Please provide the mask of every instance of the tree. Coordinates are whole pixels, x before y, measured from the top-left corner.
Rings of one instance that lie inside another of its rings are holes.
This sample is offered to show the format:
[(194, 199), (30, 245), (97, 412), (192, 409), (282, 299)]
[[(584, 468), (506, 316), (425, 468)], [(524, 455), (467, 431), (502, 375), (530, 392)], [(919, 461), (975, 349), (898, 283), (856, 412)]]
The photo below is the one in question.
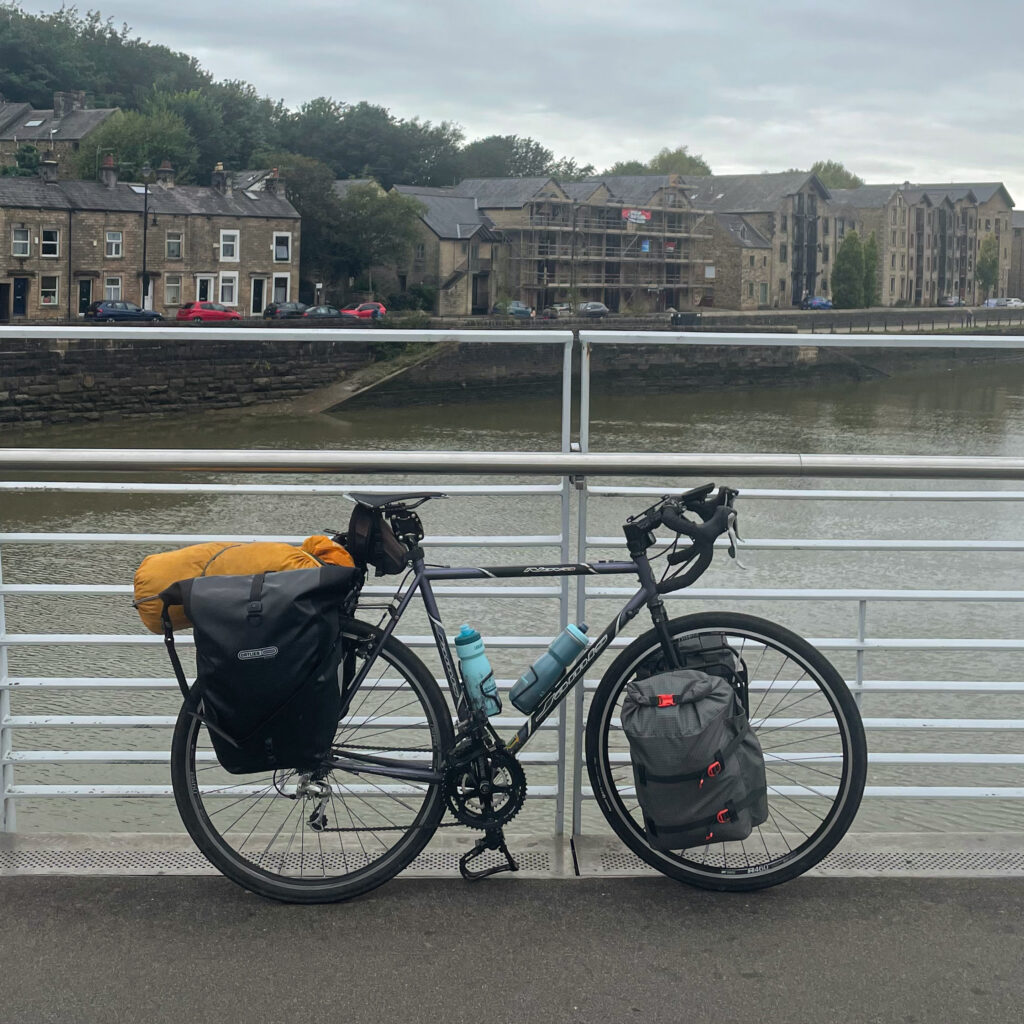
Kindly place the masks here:
[(350, 275), (355, 276), (378, 265), (395, 267), (403, 261), (420, 236), (420, 217), (425, 211), (424, 205), (414, 198), (394, 191), (385, 192), (375, 183), (351, 186), (338, 204), (340, 212), (338, 231), (339, 254), (346, 264)]
[(36, 175), (41, 161), (41, 156), (37, 148), (30, 144), (24, 144), (18, 147), (15, 156), (15, 164), (11, 166), (0, 166), (0, 176), (9, 177), (30, 177)]
[(826, 188), (858, 188), (865, 184), (864, 180), (846, 168), (841, 162), (829, 160), (818, 160), (812, 165), (809, 173), (815, 174)]
[(168, 160), (175, 169), (177, 180), (186, 183), (194, 179), (198, 152), (195, 142), (186, 124), (180, 115), (165, 110), (149, 115), (133, 111), (120, 112), (109, 119), (83, 141), (72, 167), (79, 178), (95, 179), (98, 166), (104, 154), (111, 153), (121, 170), (121, 177), (139, 177), (144, 166), (158, 167), (164, 159)]
[(706, 176), (712, 173), (710, 166), (700, 155), (690, 153), (687, 146), (683, 145), (671, 150), (666, 147), (661, 150), (646, 163), (638, 160), (621, 161), (614, 164), (604, 173), (609, 176), (627, 175), (668, 174), (672, 173), (697, 176)]
[(870, 307), (877, 305), (879, 301), (879, 262), (880, 256), (876, 236), (873, 231), (863, 247), (863, 263), (864, 267), (863, 290), (863, 306)]
[(836, 255), (831, 278), (832, 298), (834, 307), (844, 309), (859, 308), (864, 306), (864, 279), (865, 273), (863, 248), (856, 232), (851, 232), (846, 235)]
[(988, 235), (982, 243), (976, 266), (976, 278), (983, 291), (983, 297), (988, 298), (998, 283), (999, 265), (999, 244), (994, 235)]
[(501, 136), (493, 135), (467, 144), (462, 150), (460, 157), (462, 176), (466, 178), (509, 177), (533, 177), (547, 175), (554, 159), (552, 152), (535, 140), (514, 135)]
[(124, 177), (140, 178), (143, 166), (158, 167), (166, 158), (175, 169), (177, 180), (186, 183), (195, 179), (198, 154), (198, 148), (182, 116), (163, 109), (149, 116), (135, 111), (120, 112), (111, 117), (83, 141), (72, 166), (79, 178), (94, 179), (103, 154), (112, 153)]

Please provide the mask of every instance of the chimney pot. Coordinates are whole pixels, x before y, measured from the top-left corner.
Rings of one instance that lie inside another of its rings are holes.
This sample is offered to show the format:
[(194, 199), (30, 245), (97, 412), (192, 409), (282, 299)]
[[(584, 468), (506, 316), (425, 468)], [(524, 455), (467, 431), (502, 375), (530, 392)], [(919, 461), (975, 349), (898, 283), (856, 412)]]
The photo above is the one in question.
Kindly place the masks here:
[(39, 165), (39, 175), (43, 182), (48, 183), (56, 183), (58, 179), (58, 164), (57, 160), (47, 159), (41, 161)]
[(100, 180), (106, 187), (112, 189), (117, 185), (118, 177), (118, 169), (116, 165), (112, 154), (106, 154), (103, 159), (99, 174)]

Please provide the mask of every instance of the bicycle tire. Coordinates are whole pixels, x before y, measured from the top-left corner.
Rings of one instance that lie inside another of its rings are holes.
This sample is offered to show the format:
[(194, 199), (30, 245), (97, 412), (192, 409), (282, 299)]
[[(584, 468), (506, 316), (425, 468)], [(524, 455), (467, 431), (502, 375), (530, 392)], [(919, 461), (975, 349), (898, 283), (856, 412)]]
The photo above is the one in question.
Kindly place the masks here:
[[(848, 831), (859, 806), (866, 778), (867, 750), (862, 722), (855, 701), (839, 673), (818, 650), (790, 630), (766, 620), (740, 613), (708, 612), (672, 619), (667, 625), (675, 642), (701, 634), (722, 634), (747, 662), (750, 679), (750, 721), (765, 754), (770, 818), (746, 839), (665, 853), (654, 849), (646, 842), (642, 817), (636, 800), (627, 742), (616, 722), (628, 680), (665, 670), (665, 654), (653, 629), (639, 637), (619, 655), (601, 679), (590, 709), (586, 730), (586, 762), (594, 795), (611, 828), (640, 859), (669, 877), (703, 888), (725, 891), (748, 891), (770, 887), (797, 877), (822, 860)], [(825, 752), (800, 747), (812, 740)], [(786, 663), (792, 663), (798, 677), (790, 679)], [(788, 710), (796, 719), (779, 717)]]
[[(172, 786), (181, 819), (200, 851), (224, 876), (259, 895), (291, 903), (328, 903), (352, 898), (377, 887), (407, 867), (430, 841), (445, 811), (440, 784), (422, 784), (330, 770), (330, 793), (326, 803), (309, 794), (294, 797), (296, 773), (282, 771), (244, 776), (229, 775), (217, 764), (207, 730), (195, 715), (202, 702), (195, 687), (179, 713), (172, 740), (171, 761)], [(433, 675), (407, 646), (391, 637), (339, 722), (335, 743), (417, 760), (438, 769), (453, 743), (452, 717)], [(381, 634), (378, 628), (350, 619), (341, 629), (344, 642), (355, 647), (358, 659), (365, 656)]]

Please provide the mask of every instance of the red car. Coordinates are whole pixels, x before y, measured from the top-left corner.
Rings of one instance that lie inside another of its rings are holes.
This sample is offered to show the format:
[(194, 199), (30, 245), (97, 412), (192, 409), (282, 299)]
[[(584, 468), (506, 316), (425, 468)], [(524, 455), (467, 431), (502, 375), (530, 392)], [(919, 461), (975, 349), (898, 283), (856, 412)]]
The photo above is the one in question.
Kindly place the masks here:
[(220, 303), (207, 301), (187, 302), (179, 308), (176, 317), (179, 321), (185, 320), (195, 322), (242, 320), (240, 313)]
[(356, 303), (352, 303), (342, 308), (341, 313), (353, 314), (361, 319), (375, 319), (385, 316), (387, 311), (385, 306), (379, 302), (371, 301), (373, 302)]

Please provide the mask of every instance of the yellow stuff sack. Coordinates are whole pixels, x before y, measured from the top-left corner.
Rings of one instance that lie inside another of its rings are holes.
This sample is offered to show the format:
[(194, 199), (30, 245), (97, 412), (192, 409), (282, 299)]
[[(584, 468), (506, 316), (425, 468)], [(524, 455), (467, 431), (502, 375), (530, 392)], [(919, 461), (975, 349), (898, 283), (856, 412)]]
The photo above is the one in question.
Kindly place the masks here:
[[(147, 556), (134, 575), (134, 605), (149, 632), (163, 633), (161, 618), (162, 602), (156, 598), (167, 587), (180, 580), (209, 575), (249, 575), (266, 572), (313, 568), (323, 564), (354, 566), (354, 562), (344, 547), (324, 535), (315, 535), (306, 539), (300, 547), (278, 542), (253, 542), (249, 543), (209, 542)], [(180, 604), (169, 607), (169, 617), (175, 630), (191, 626)]]

